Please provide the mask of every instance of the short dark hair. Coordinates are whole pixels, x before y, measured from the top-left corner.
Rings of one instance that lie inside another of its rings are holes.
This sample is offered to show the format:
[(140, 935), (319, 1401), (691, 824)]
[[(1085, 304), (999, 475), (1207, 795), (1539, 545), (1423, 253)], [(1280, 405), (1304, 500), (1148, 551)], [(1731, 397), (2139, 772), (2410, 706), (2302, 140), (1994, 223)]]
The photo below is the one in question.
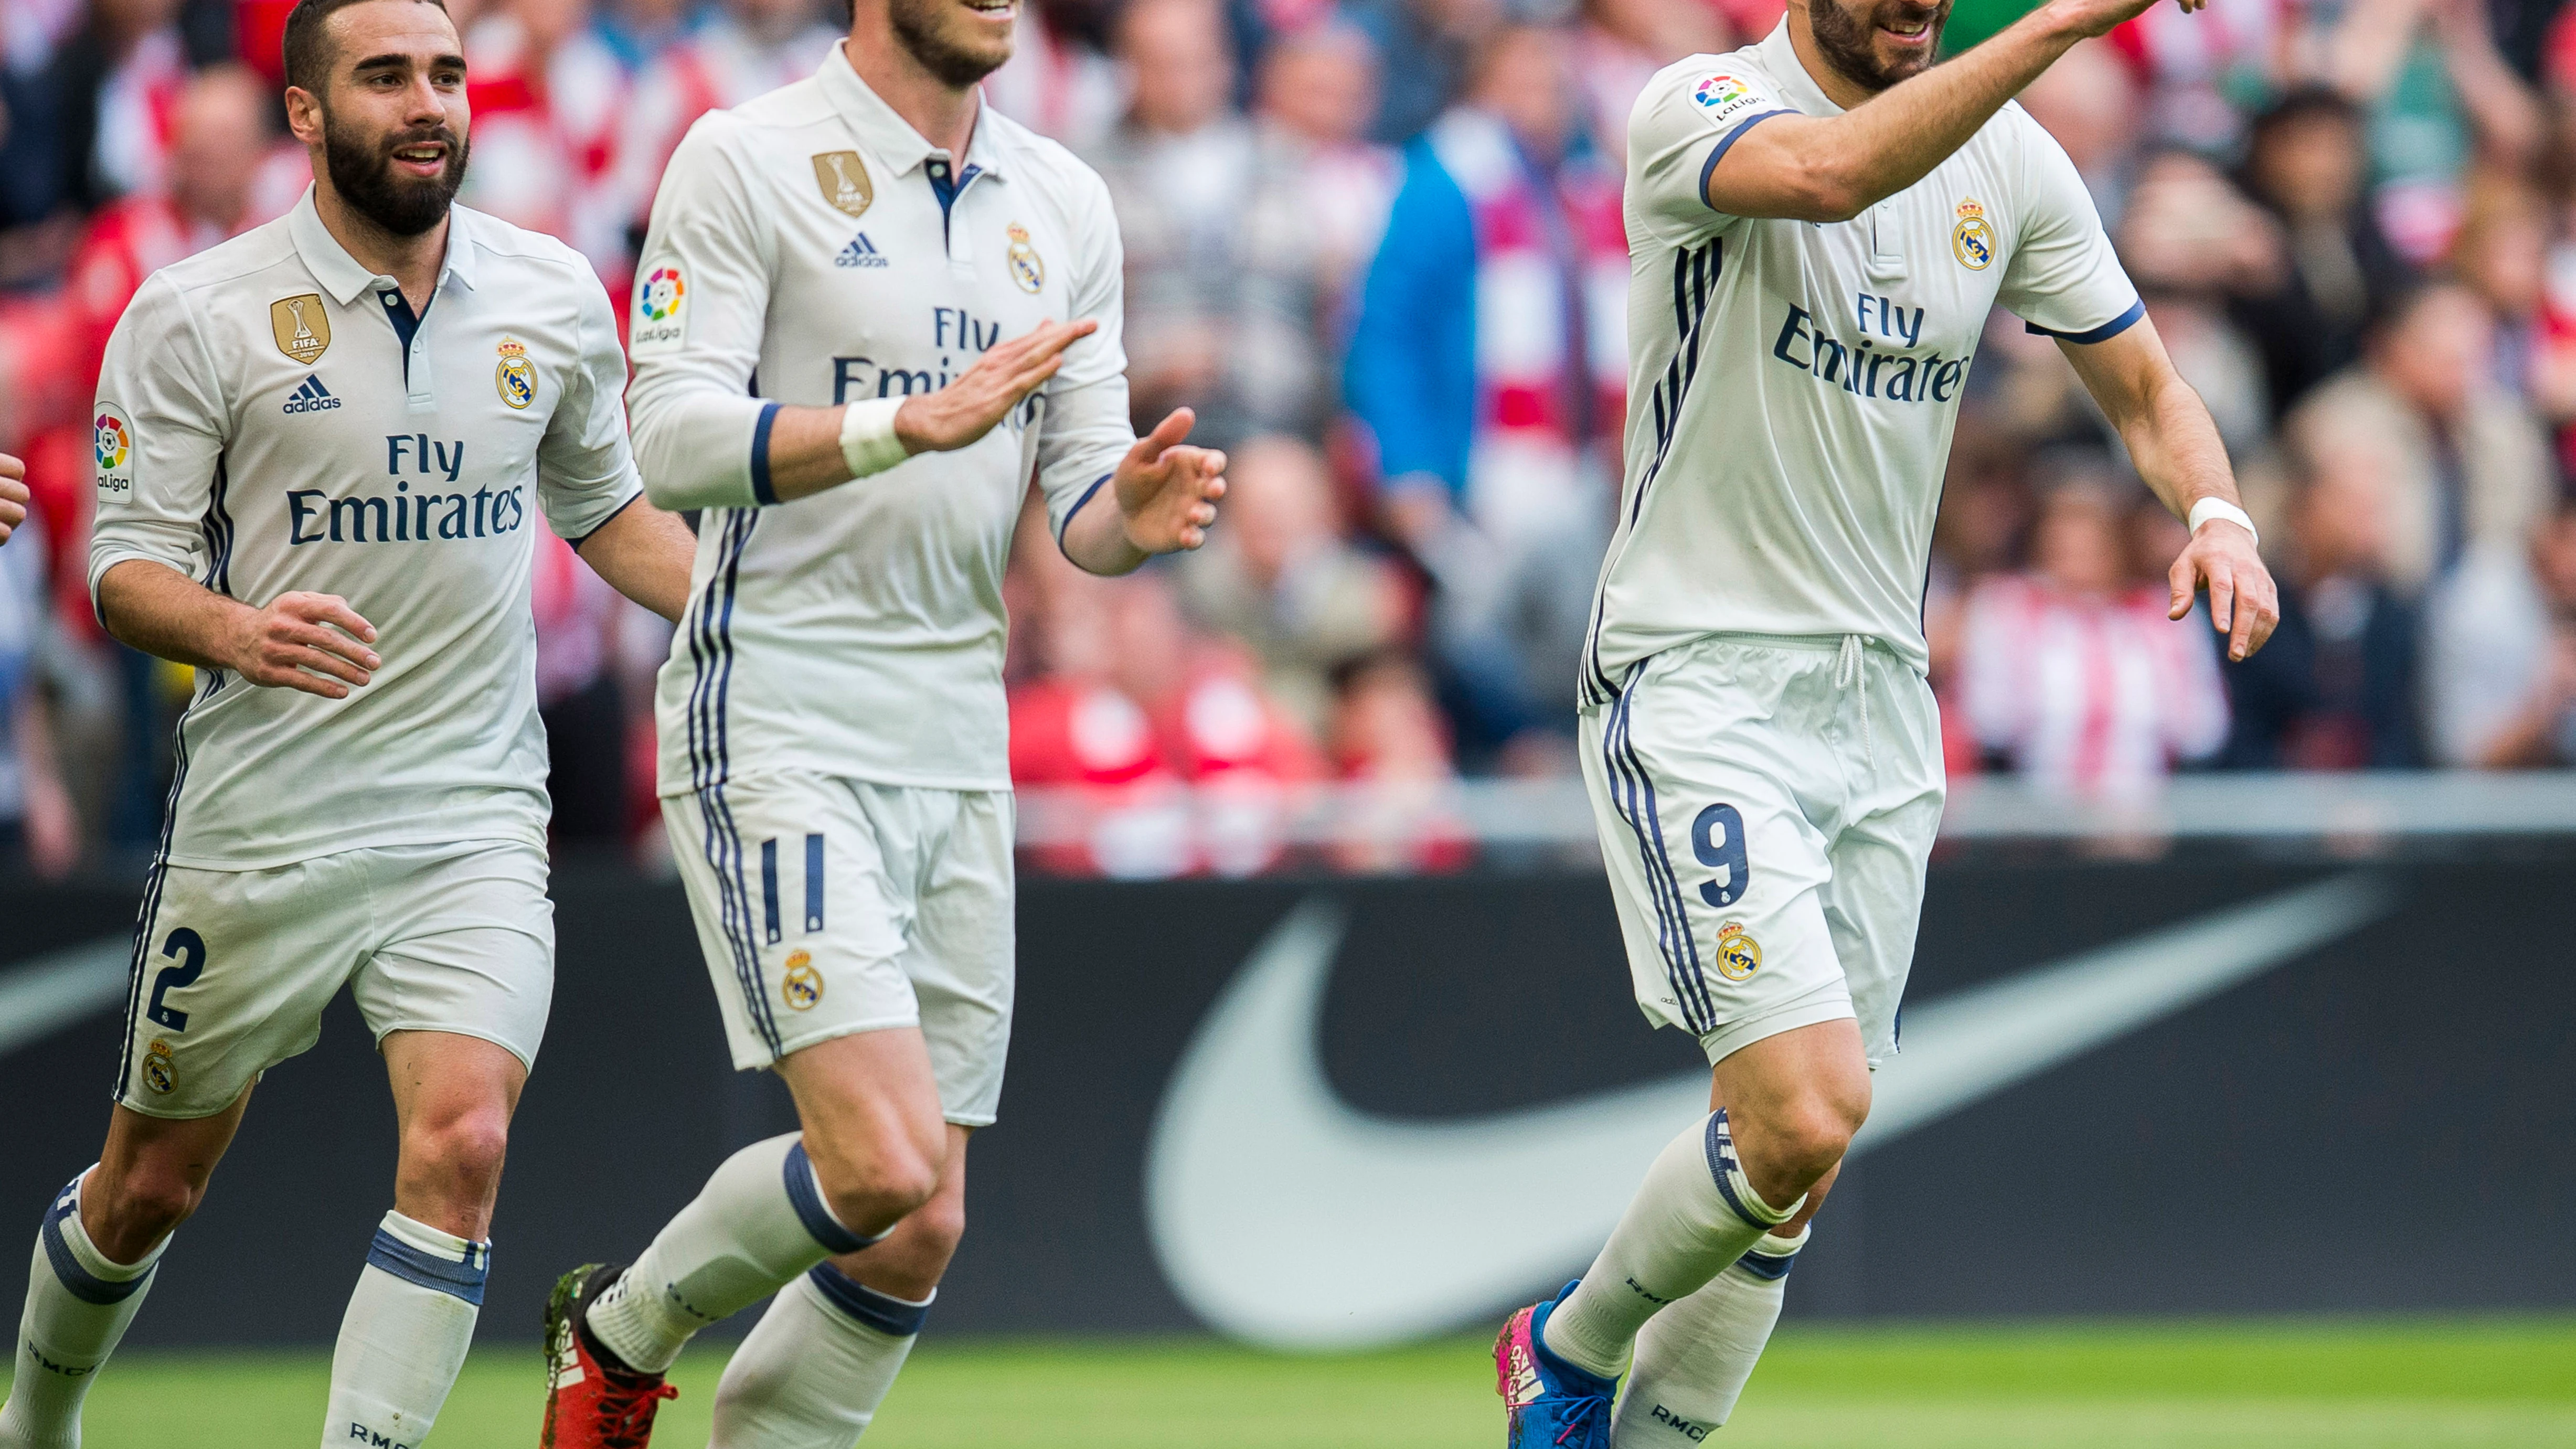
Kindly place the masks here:
[[(331, 48), (326, 39), (326, 24), (333, 14), (365, 0), (297, 0), (284, 26), (283, 52), (284, 72), (287, 85), (319, 96), (324, 93), (332, 60)], [(445, 11), (446, 0), (416, 0)]]

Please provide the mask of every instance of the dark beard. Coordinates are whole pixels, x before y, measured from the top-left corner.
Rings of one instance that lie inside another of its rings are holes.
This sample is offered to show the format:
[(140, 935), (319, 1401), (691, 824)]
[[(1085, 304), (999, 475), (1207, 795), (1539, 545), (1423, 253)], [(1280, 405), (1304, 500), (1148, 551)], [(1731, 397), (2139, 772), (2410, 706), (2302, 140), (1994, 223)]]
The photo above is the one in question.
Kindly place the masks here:
[(998, 62), (948, 44), (938, 33), (931, 13), (945, 0), (889, 0), (889, 20), (896, 37), (916, 61), (943, 83), (959, 90), (974, 85), (998, 67)]
[(1950, 9), (1945, 3), (1929, 18), (1930, 38), (1922, 64), (1881, 65), (1873, 50), (1872, 37), (1875, 26), (1875, 12), (1855, 19), (1837, 0), (1810, 0), (1808, 7), (1812, 37), (1825, 60), (1844, 77), (1871, 93), (1881, 92), (1928, 67), (1939, 46), (1939, 37)]
[[(445, 218), (466, 173), (469, 144), (446, 127), (402, 133), (374, 147), (334, 126), (326, 110), (324, 117), (326, 162), (329, 176), (342, 199), (390, 235), (407, 238), (423, 234)], [(432, 140), (448, 143), (450, 163), (436, 180), (424, 182), (396, 176), (390, 167), (394, 150)]]

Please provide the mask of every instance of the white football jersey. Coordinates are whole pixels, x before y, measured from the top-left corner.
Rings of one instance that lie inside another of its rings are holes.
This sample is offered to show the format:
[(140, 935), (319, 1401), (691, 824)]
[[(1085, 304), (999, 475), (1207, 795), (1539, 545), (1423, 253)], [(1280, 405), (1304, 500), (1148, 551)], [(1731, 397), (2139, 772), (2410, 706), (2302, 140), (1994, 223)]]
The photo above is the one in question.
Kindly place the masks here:
[[(657, 194), (632, 306), (630, 409), (646, 484), (665, 507), (702, 507), (693, 595), (659, 684), (662, 793), (679, 794), (751, 773), (798, 771), (907, 787), (1008, 789), (1002, 575), (1033, 471), (1058, 534), (1132, 446), (1121, 340), (1121, 250), (1106, 187), (1082, 162), (984, 106), (963, 159), (932, 146), (865, 86), (836, 45), (816, 76), (697, 122), (678, 150)], [(1097, 320), (1044, 389), (983, 438), (782, 505), (768, 486), (767, 431), (780, 404), (823, 406), (936, 391), (986, 350), (1049, 319)]]
[(429, 308), (415, 320), (392, 278), (371, 274), (329, 235), (308, 192), (289, 215), (151, 275), (121, 317), (106, 351), (94, 410), (98, 503), (89, 585), (127, 559), (156, 562), (257, 607), (291, 590), (338, 594), (379, 631), (374, 679), (338, 701), (205, 669), (178, 730), (178, 772), (164, 829), (164, 859), (188, 868), (250, 871), (352, 849), (493, 839), (546, 843), (548, 757), (535, 694), (531, 575), (537, 515), (567, 539), (583, 539), (642, 491), (627, 448), (614, 309), (587, 263), (568, 246), (460, 207), (452, 210), (446, 260)]
[(1657, 73), (1632, 112), (1625, 211), (1631, 244), (1629, 411), (1620, 520), (1603, 568), (1580, 694), (1587, 710), (1616, 695), (1627, 668), (1658, 651), (1713, 633), (1875, 638), (1920, 669), (1927, 663), (1921, 611), (1931, 535), (1956, 414), (1982, 328), (1999, 302), (2041, 332), (2087, 342), (2107, 340), (2145, 315), (2075, 168), (2051, 136), (2011, 104), (1918, 183), (1843, 224), (1732, 217), (1710, 209), (1704, 189), (1719, 156), (1751, 127), (1777, 114), (1839, 114), (1796, 57), (1784, 22), (1759, 44), (1722, 56), (1697, 55)]

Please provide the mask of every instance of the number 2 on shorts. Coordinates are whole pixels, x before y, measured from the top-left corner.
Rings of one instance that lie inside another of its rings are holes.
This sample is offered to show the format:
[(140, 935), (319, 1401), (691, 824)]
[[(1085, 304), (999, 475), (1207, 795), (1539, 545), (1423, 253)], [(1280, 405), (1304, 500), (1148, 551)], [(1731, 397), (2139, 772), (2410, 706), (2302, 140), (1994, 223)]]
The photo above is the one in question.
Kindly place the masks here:
[(1699, 894), (1713, 909), (1729, 907), (1742, 897), (1750, 880), (1742, 816), (1731, 804), (1713, 804), (1699, 813), (1692, 826), (1692, 847), (1700, 864), (1719, 870), (1719, 878), (1699, 884)]
[(180, 960), (181, 964), (164, 968), (157, 973), (146, 1013), (149, 1019), (176, 1032), (185, 1032), (190, 1014), (166, 1005), (163, 998), (170, 989), (192, 986), (202, 974), (207, 952), (202, 938), (192, 929), (180, 928), (170, 932), (161, 954)]

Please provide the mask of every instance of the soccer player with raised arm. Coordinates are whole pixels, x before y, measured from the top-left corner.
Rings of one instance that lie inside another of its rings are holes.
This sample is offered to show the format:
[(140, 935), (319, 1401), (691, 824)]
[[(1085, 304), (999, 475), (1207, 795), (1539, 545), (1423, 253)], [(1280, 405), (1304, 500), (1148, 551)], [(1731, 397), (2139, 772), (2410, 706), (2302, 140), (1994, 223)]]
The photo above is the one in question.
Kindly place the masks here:
[[(100, 1162), (68, 1183), (43, 1214), (0, 1437), (7, 1449), (77, 1446), (81, 1399), (145, 1298), (173, 1232), (197, 1207), (264, 1071), (313, 1046), (325, 1004), (346, 985), (378, 1041), (395, 1097), (400, 1147), (392, 1206), (372, 1239), (336, 1347), (320, 1444), (418, 1445), (429, 1432), (468, 1348), (482, 1295), (506, 1132), (548, 1016), (553, 971), (545, 739), (538, 716), (530, 593), (535, 528), (550, 525), (616, 588), (671, 617), (685, 604), (691, 541), (680, 521), (643, 504), (622, 418), (623, 365), (612, 306), (578, 252), (450, 204), (467, 166), (469, 120), (461, 44), (438, 0), (300, 0), (285, 24), (286, 112), (311, 158), (312, 187), (288, 216), (151, 275), (112, 333), (95, 402), (97, 517), (88, 576), (101, 622), (129, 645), (197, 669), (158, 851), (144, 885), (111, 1122)], [(266, 1243), (279, 1275), (303, 1276), (315, 1250), (280, 1222)], [(168, 1443), (191, 1439), (175, 1405)]]
[(1641, 1009), (1698, 1037), (1712, 1065), (1711, 1112), (1662, 1151), (1597, 1261), (1557, 1297), (1511, 1317), (1495, 1357), (1513, 1449), (1596, 1449), (1699, 1441), (1726, 1419), (1778, 1316), (1785, 1276), (1870, 1100), (1870, 1069), (1897, 1052), (1897, 1004), (1913, 953), (1924, 875), (1946, 788), (1919, 606), (1958, 398), (1992, 307), (2001, 304), (2057, 343), (2120, 433), (2142, 478), (2193, 530), (2170, 572), (2172, 617), (2183, 620), (2203, 584), (2231, 658), (2250, 655), (2277, 623), (2277, 601), (2206, 407), (2175, 373), (2068, 157), (2010, 98), (2073, 44), (2143, 12), (2152, 0), (2050, 0), (1984, 46), (1932, 65), (1947, 6), (1896, 0), (1791, 0), (1783, 23), (1756, 46), (1663, 69), (1632, 111), (1625, 208), (1632, 248), (1630, 415), (1620, 519), (1602, 571), (1579, 693), (1583, 757)]
[(1121, 340), (1121, 250), (1105, 186), (1067, 151), (981, 106), (978, 81), (1008, 58), (1017, 6), (1008, 0), (857, 0), (849, 35), (811, 78), (698, 122), (677, 150), (654, 205), (633, 305), (631, 414), (646, 487), (663, 507), (703, 509), (694, 591), (659, 688), (662, 805), (738, 1068), (776, 1070), (792, 1092), (802, 1127), (729, 1158), (629, 1267), (585, 1266), (565, 1275), (550, 1311), (550, 1389), (543, 1440), (554, 1449), (643, 1445), (672, 1363), (692, 1333), (775, 1292), (775, 1303), (733, 1356), (715, 1396), (715, 1446), (847, 1446), (869, 1422), (913, 1341), (962, 1231), (967, 1136), (996, 1117), (1013, 994), (1013, 810), (1007, 766), (1002, 573), (1032, 474), (1059, 547), (1084, 569), (1111, 574), (1201, 542), (1223, 488), (1221, 454), (1182, 444), (1193, 419), (1177, 411), (1140, 441), (1131, 433)]

